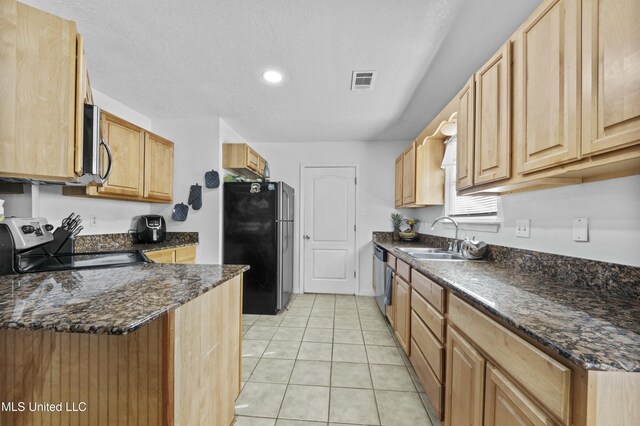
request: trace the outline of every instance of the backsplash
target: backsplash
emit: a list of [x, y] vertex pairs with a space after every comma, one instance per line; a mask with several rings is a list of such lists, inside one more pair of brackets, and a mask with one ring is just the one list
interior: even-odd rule
[[[616, 294], [624, 294], [631, 298], [640, 298], [640, 267], [631, 266], [592, 260], [489, 244], [488, 249], [487, 260], [510, 267], [519, 272], [540, 274], [565, 283], [571, 285], [586, 287], [607, 292], [615, 290]], [[419, 233], [419, 240], [414, 243], [406, 243], [407, 247], [417, 243], [423, 245], [446, 248], [453, 239]], [[373, 232], [374, 241], [392, 241], [392, 232]]]
[[128, 233], [97, 234], [93, 235], [80, 235], [75, 240], [75, 252], [79, 253], [126, 250], [141, 250], [145, 251], [152, 250], [159, 250], [166, 247], [175, 247], [198, 244], [199, 240], [199, 232], [167, 232], [165, 241], [161, 243], [149, 244], [135, 244]]

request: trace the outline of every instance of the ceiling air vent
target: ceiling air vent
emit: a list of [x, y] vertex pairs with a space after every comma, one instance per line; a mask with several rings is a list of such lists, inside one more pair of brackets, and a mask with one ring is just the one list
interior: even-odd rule
[[352, 77], [351, 90], [371, 90], [373, 86], [374, 80], [376, 75], [376, 71], [352, 71]]

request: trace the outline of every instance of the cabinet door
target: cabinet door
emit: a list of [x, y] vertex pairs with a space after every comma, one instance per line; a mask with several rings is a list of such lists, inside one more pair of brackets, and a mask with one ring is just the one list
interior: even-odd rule
[[261, 173], [260, 166], [260, 156], [252, 149], [247, 145], [246, 147], [247, 151], [247, 155], [246, 159], [247, 163], [247, 168], [255, 172], [260, 174]]
[[580, 0], [545, 0], [537, 10], [530, 16], [517, 33], [515, 65], [516, 72], [515, 107], [517, 126], [515, 145], [517, 150], [517, 171], [522, 174], [557, 166], [580, 158], [580, 128], [578, 83], [580, 79], [579, 49], [580, 43]]
[[151, 133], [145, 132], [145, 148], [144, 159], [145, 163], [144, 170], [144, 197], [151, 199], [171, 202], [172, 198], [173, 174], [174, 152], [174, 144], [171, 142]]
[[547, 416], [542, 411], [535, 403], [520, 391], [516, 385], [512, 382], [501, 372], [493, 366], [488, 364], [486, 374], [485, 399], [484, 426], [500, 426], [504, 425], [517, 426], [537, 426], [552, 425], [553, 421]]
[[400, 155], [395, 162], [395, 207], [400, 207], [403, 203], [403, 194], [402, 190], [403, 186], [403, 155]]
[[582, 41], [583, 79], [583, 123], [582, 146], [584, 154], [596, 153], [640, 143], [640, 24], [640, 2], [636, 0], [583, 0], [583, 37]]
[[166, 250], [162, 250], [152, 251], [145, 253], [148, 258], [156, 263], [176, 263], [176, 251], [173, 249], [168, 249]]
[[415, 203], [416, 195], [416, 183], [415, 178], [416, 168], [416, 160], [415, 153], [416, 155], [415, 142], [412, 142], [411, 144], [403, 154], [403, 175], [402, 186], [403, 204], [411, 204]]
[[466, 425], [471, 426], [481, 426], [483, 422], [483, 409], [485, 361], [478, 351], [452, 327], [448, 327], [447, 355], [446, 368], [445, 425], [450, 426]]
[[509, 41], [475, 74], [475, 138], [474, 185], [502, 180], [510, 177], [511, 171], [511, 42]]
[[462, 89], [458, 95], [458, 124], [456, 157], [456, 172], [457, 182], [456, 187], [458, 191], [473, 186], [474, 141], [475, 127], [475, 91], [474, 76], [472, 76]]
[[408, 283], [398, 276], [396, 279], [396, 286], [395, 321], [395, 329], [405, 353], [409, 354], [409, 350], [410, 317], [410, 300], [411, 288]]
[[187, 247], [182, 247], [175, 249], [175, 263], [182, 264], [196, 264], [196, 246], [185, 246]]
[[[107, 181], [102, 187], [98, 187], [98, 194], [121, 195], [137, 197], [143, 197], [144, 173], [144, 152], [145, 138], [144, 131], [136, 126], [103, 111], [102, 116], [102, 128], [103, 136], [111, 148], [113, 158], [112, 171]], [[103, 168], [106, 168], [107, 160], [106, 155], [102, 155]]]
[[0, 5], [0, 176], [40, 179], [54, 181], [72, 181], [76, 179], [74, 170], [75, 124], [76, 27], [74, 23], [12, 0], [3, 0]]

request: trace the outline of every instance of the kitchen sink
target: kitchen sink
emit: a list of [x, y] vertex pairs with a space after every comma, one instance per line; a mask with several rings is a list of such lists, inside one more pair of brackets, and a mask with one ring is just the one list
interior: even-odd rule
[[467, 261], [467, 259], [461, 255], [453, 253], [445, 252], [433, 252], [429, 253], [414, 253], [409, 255], [420, 260], [438, 260], [459, 261]]
[[411, 255], [418, 254], [439, 253], [447, 253], [447, 251], [443, 249], [439, 248], [432, 248], [417, 247], [413, 248], [399, 248], [398, 250], [408, 254]]
[[397, 250], [401, 251], [418, 260], [429, 260], [452, 261], [468, 261], [470, 260], [461, 255], [461, 254], [450, 252], [444, 249], [438, 248], [421, 247], [417, 247], [413, 248], [408, 247], [406, 248], [400, 248]]

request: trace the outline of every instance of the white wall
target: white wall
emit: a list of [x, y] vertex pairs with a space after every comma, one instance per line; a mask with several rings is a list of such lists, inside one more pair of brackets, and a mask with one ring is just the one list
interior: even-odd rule
[[[197, 249], [197, 262], [213, 264], [220, 263], [221, 257], [220, 244], [220, 210], [222, 195], [222, 188], [210, 189], [205, 187], [204, 173], [213, 169], [219, 170], [221, 165], [221, 150], [219, 140], [219, 117], [206, 119], [153, 120], [153, 131], [175, 143], [174, 158], [173, 204], [151, 204], [151, 213], [164, 215], [168, 230], [181, 232], [190, 231], [199, 232], [199, 245]], [[197, 184], [202, 185], [202, 206], [201, 210], [195, 210], [189, 205], [189, 213], [186, 221], [182, 222], [175, 221], [171, 218], [173, 205], [180, 203], [188, 204], [188, 198], [191, 185]]]
[[[359, 261], [358, 286], [358, 294], [372, 294], [371, 284], [372, 280], [372, 254], [371, 237], [374, 230], [390, 230], [389, 215], [393, 209], [394, 192], [394, 159], [408, 145], [408, 141], [396, 142], [315, 142], [293, 143], [251, 143], [252, 147], [268, 160], [272, 181], [285, 181], [296, 190], [296, 217], [300, 219], [300, 163], [309, 165], [354, 164], [358, 165], [359, 178], [358, 183], [356, 248]], [[301, 236], [298, 222], [295, 228], [294, 291], [299, 291], [299, 275]]]
[[[488, 232], [465, 230], [460, 233], [460, 238], [475, 236], [479, 239], [494, 244], [630, 265], [640, 266], [640, 175], [623, 178], [557, 188], [518, 193], [502, 196], [499, 202], [499, 212], [502, 222], [498, 232]], [[432, 232], [430, 225], [435, 218], [444, 214], [444, 207], [430, 207], [414, 210], [408, 209], [402, 210], [406, 215], [421, 219], [420, 232], [447, 237], [453, 237], [453, 228], [439, 223]], [[572, 240], [572, 219], [578, 217], [587, 217], [589, 221], [589, 242], [576, 242]], [[530, 219], [530, 238], [515, 238], [515, 219]]]

